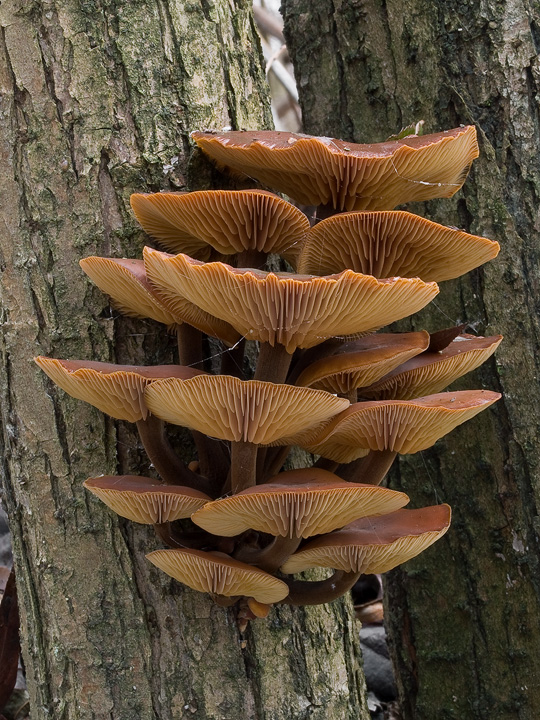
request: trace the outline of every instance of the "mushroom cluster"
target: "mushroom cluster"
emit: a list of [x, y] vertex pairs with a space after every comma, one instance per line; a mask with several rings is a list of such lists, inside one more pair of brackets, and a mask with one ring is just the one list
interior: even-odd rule
[[[403, 202], [450, 196], [460, 188], [478, 151], [473, 126], [369, 146], [278, 132], [193, 133], [196, 144], [217, 164], [249, 176], [309, 207], [309, 214], [271, 192], [259, 190], [134, 194], [130, 202], [142, 228], [168, 252], [145, 247], [143, 259], [89, 257], [80, 262], [83, 270], [122, 314], [156, 320], [178, 336], [179, 366], [142, 367], [37, 357], [38, 366], [62, 389], [120, 420], [134, 422], [158, 477], [106, 476], [88, 479], [84, 486], [118, 514], [133, 521], [152, 525], [165, 548], [152, 551], [147, 559], [177, 580], [212, 596], [219, 605], [241, 604], [244, 617], [264, 617], [273, 603], [320, 604], [342, 596], [363, 573], [382, 573], [418, 554], [445, 533], [451, 520], [447, 504], [408, 511], [408, 496], [380, 485], [397, 453], [417, 453], [495, 402], [500, 395], [489, 391], [440, 392], [456, 379], [481, 364], [494, 352], [502, 337], [474, 337], [462, 326], [435, 332], [388, 333], [376, 331], [423, 308], [438, 292], [437, 281], [456, 277], [498, 255], [497, 243], [393, 209]], [[186, 466], [168, 441], [167, 422], [191, 429], [197, 456]], [[314, 466], [284, 471], [289, 451], [296, 444], [319, 457]], [[221, 374], [212, 374], [205, 360], [205, 334], [222, 343]], [[290, 577], [315, 566], [330, 569], [327, 580], [309, 581]], [[243, 358], [247, 341], [258, 345], [258, 358], [253, 378]], [[281, 255], [291, 272], [268, 271], [268, 255]]]

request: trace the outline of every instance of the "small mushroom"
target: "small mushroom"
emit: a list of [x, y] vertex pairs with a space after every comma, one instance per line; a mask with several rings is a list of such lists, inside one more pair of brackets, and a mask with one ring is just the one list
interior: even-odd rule
[[[256, 259], [259, 253], [263, 262], [267, 253], [277, 253], [289, 257], [296, 255], [295, 248], [301, 243], [306, 232], [309, 228], [309, 222], [304, 214], [294, 206], [273, 194], [262, 190], [212, 190], [186, 193], [135, 194], [131, 196], [131, 204], [137, 219], [148, 234], [155, 238], [169, 251], [175, 253], [181, 252], [203, 261], [210, 259], [210, 248], [223, 255], [240, 254], [243, 260]], [[241, 262], [242, 266], [252, 266]]]
[[236, 492], [255, 483], [257, 445], [278, 441], [283, 435], [301, 431], [333, 416], [348, 406], [348, 400], [336, 397], [323, 391], [258, 381], [242, 381], [232, 376], [202, 376], [203, 382], [177, 381], [173, 380], [153, 383], [146, 396], [146, 403], [154, 414], [169, 422], [189, 427], [216, 438], [232, 441], [232, 489]]
[[317, 604], [332, 601], [352, 587], [361, 574], [383, 573], [416, 556], [443, 536], [449, 528], [451, 517], [451, 509], [447, 504], [417, 509], [408, 510], [402, 509], [392, 513], [376, 517], [365, 517], [350, 524], [343, 529], [315, 539], [306, 544], [300, 551], [291, 556], [282, 567], [282, 572], [292, 574], [316, 567], [332, 568], [337, 571], [327, 580], [315, 582], [289, 580], [290, 594], [285, 602], [295, 605]]
[[312, 363], [302, 371], [296, 381], [297, 385], [317, 388], [331, 392], [346, 395], [352, 402], [356, 402], [356, 389], [370, 385], [387, 374], [394, 368], [427, 349], [429, 342], [429, 334], [425, 331], [406, 333], [377, 333], [335, 347], [333, 353]]
[[307, 234], [296, 265], [298, 273], [328, 275], [348, 268], [356, 272], [372, 275], [378, 278], [398, 276], [405, 277], [419, 277], [423, 280], [439, 282], [461, 276], [498, 255], [499, 243], [455, 229], [443, 226], [407, 212], [393, 211], [391, 212], [345, 213], [324, 219], [312, 228]]
[[426, 351], [396, 367], [388, 373], [361, 391], [362, 396], [369, 399], [385, 400], [389, 399], [404, 400], [438, 393], [460, 377], [474, 370], [487, 360], [496, 350], [503, 339], [501, 335], [488, 337], [458, 336], [446, 347], [439, 351]]
[[150, 318], [173, 328], [186, 323], [211, 336], [219, 338], [229, 345], [236, 343], [239, 338], [238, 333], [228, 324], [202, 310], [177, 294], [172, 298], [160, 294], [148, 281], [143, 261], [139, 260], [89, 257], [80, 261], [81, 268], [103, 292], [110, 296], [112, 304], [122, 313], [130, 317]]
[[223, 555], [188, 549], [153, 550], [146, 557], [156, 566], [172, 577], [195, 590], [208, 593], [218, 599], [222, 597], [233, 598], [245, 597], [254, 598], [258, 603], [271, 604], [281, 601], [287, 596], [289, 589], [286, 583], [261, 570]]
[[95, 495], [117, 514], [134, 522], [145, 524], [162, 524], [189, 517], [196, 511], [213, 499], [202, 492], [189, 487], [164, 485], [153, 478], [126, 475], [124, 476], [104, 476], [87, 479], [84, 483], [84, 487]]

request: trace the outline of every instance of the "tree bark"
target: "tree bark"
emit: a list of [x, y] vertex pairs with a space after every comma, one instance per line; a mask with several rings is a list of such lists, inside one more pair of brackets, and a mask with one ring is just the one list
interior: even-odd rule
[[248, 0], [176, 3], [168, 0], [142, 1], [5, 0], [0, 7], [0, 122], [2, 222], [0, 253], [2, 315], [0, 349], [3, 370], [0, 379], [2, 481], [13, 539], [21, 603], [25, 661], [34, 720], [47, 719], [265, 720], [365, 718], [362, 677], [358, 667], [356, 631], [346, 604], [297, 611], [287, 607], [277, 608], [268, 621], [255, 622], [240, 636], [233, 609], [223, 609], [158, 572], [143, 556], [158, 545], [150, 529], [118, 519], [83, 490], [82, 480], [102, 473], [149, 473], [132, 429], [69, 397], [52, 385], [31, 360], [36, 354], [146, 364], [172, 361], [171, 347], [162, 349], [163, 328], [151, 322], [120, 320], [108, 308], [108, 301], [86, 280], [76, 261], [90, 254], [139, 257], [144, 239], [128, 209], [130, 192], [209, 187], [216, 174], [197, 154], [189, 161], [191, 129], [268, 126], [271, 121]]
[[453, 432], [430, 451], [400, 459], [394, 486], [411, 494], [415, 506], [449, 501], [454, 511], [453, 528], [437, 546], [393, 574], [387, 580], [388, 615], [405, 719], [533, 720], [540, 717], [540, 677], [536, 669], [540, 647], [540, 610], [539, 537], [540, 465], [538, 461], [540, 305], [540, 125], [538, 95], [540, 88], [540, 3], [486, 0], [476, 3], [427, 0], [317, 0], [284, 0], [285, 31], [296, 69], [306, 132], [341, 137], [361, 142], [381, 141], [405, 125], [424, 119], [426, 133], [470, 123], [477, 125], [481, 151], [464, 188], [454, 199], [410, 207], [411, 211], [501, 242], [500, 258], [458, 281], [444, 283], [438, 301], [414, 319], [413, 328], [431, 330], [467, 321], [481, 335], [502, 333], [506, 338], [492, 361], [454, 386], [458, 389], [480, 387], [501, 391], [505, 397], [490, 412]]

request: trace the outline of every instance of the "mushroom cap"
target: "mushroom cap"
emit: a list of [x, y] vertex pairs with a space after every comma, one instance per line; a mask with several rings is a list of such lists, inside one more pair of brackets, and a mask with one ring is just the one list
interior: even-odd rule
[[445, 534], [450, 524], [451, 516], [451, 507], [445, 504], [417, 509], [407, 509], [376, 517], [365, 517], [338, 531], [310, 541], [298, 552], [292, 555], [280, 569], [285, 573], [292, 574], [316, 567], [327, 567], [346, 572], [360, 572], [364, 574], [383, 573], [416, 556]]
[[267, 444], [293, 432], [299, 432], [335, 415], [349, 405], [349, 401], [319, 390], [252, 380], [246, 381], [227, 375], [201, 375], [188, 381], [172, 379], [153, 383], [148, 389], [144, 399], [152, 413], [169, 422], [188, 427], [224, 440], [252, 442], [258, 444]]
[[306, 205], [331, 205], [338, 211], [380, 210], [391, 209], [404, 202], [451, 196], [462, 186], [472, 162], [479, 154], [475, 127], [469, 126], [423, 136], [409, 136], [401, 140], [372, 144], [356, 144], [324, 137], [315, 137], [285, 132], [261, 131], [214, 133], [195, 132], [191, 135], [200, 148], [216, 162], [252, 177]]
[[442, 281], [458, 277], [497, 256], [500, 248], [497, 242], [438, 224], [404, 211], [348, 213], [333, 216], [321, 221], [308, 232], [297, 261], [297, 272], [306, 274], [327, 275], [349, 268], [355, 272], [367, 274], [380, 278], [396, 276], [407, 277], [419, 277], [425, 281]]
[[384, 400], [390, 399], [405, 400], [440, 392], [458, 378], [475, 369], [488, 359], [496, 350], [503, 338], [499, 335], [488, 337], [459, 336], [441, 351], [435, 352], [426, 351], [396, 367], [380, 379], [362, 390], [362, 397]]
[[289, 249], [299, 244], [309, 228], [309, 222], [306, 216], [298, 209], [272, 193], [260, 190], [211, 190], [183, 193], [135, 194], [131, 196], [131, 204], [138, 221], [146, 232], [157, 239], [165, 248], [174, 253], [182, 252], [200, 260], [208, 260], [211, 247], [223, 255], [238, 253], [250, 249], [268, 253], [286, 254]]
[[102, 291], [110, 296], [112, 304], [122, 313], [128, 316], [140, 318], [149, 318], [170, 326], [187, 323], [207, 334], [219, 338], [231, 346], [239, 340], [238, 333], [227, 323], [205, 312], [182, 297], [178, 293], [172, 298], [163, 297], [148, 281], [143, 260], [103, 258], [94, 256], [79, 261], [82, 269]]
[[419, 279], [392, 278], [380, 280], [346, 270], [337, 275], [322, 277], [303, 276], [286, 273], [278, 274], [249, 269], [235, 269], [223, 263], [201, 263], [182, 254], [172, 257], [145, 247], [145, 262], [149, 279], [162, 295], [173, 296], [178, 293], [208, 312], [215, 313], [249, 339], [282, 344], [291, 355], [297, 347], [306, 348], [319, 344], [329, 337], [364, 333], [416, 312], [427, 304], [439, 292], [436, 283], [425, 283]]
[[289, 589], [286, 583], [261, 570], [223, 555], [188, 549], [155, 550], [146, 556], [152, 563], [172, 577], [195, 590], [228, 597], [244, 596], [253, 598], [259, 602], [267, 604], [278, 602], [288, 595]]
[[116, 513], [121, 516], [138, 523], [151, 524], [171, 522], [178, 519], [187, 518], [194, 512], [212, 499], [203, 493], [189, 487], [166, 485], [152, 478], [129, 475], [124, 476], [105, 476], [90, 478], [85, 481], [84, 487], [94, 494]]
[[185, 366], [129, 366], [82, 360], [61, 360], [40, 356], [34, 359], [39, 366], [57, 385], [74, 398], [85, 401], [114, 418], [135, 422], [147, 417], [148, 409], [144, 401], [144, 388], [156, 379], [171, 378], [189, 379], [205, 373]]
[[380, 487], [346, 482], [329, 472], [315, 468], [283, 472], [267, 483], [246, 489], [232, 496], [214, 501], [204, 506], [192, 516], [192, 521], [210, 533], [231, 537], [251, 529], [277, 536], [300, 538], [329, 532], [361, 517], [392, 512], [408, 503], [409, 499], [406, 494]]
[[365, 450], [389, 450], [404, 454], [411, 454], [429, 448], [439, 439], [459, 425], [486, 409], [502, 396], [498, 393], [482, 390], [441, 393], [406, 401], [395, 400], [360, 402], [352, 405], [324, 426], [322, 430], [316, 431], [309, 437], [303, 438], [301, 446], [312, 452], [341, 463], [347, 463], [365, 455]]
[[312, 363], [299, 375], [296, 384], [300, 386], [312, 387], [334, 393], [346, 393], [354, 389], [370, 385], [410, 358], [426, 350], [429, 343], [429, 335], [426, 331], [405, 333], [381, 333], [369, 335], [353, 342], [345, 344], [337, 348], [335, 353]]

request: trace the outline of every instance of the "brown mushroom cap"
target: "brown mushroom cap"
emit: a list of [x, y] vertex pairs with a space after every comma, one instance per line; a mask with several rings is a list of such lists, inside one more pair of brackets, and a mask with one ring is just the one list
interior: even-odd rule
[[322, 391], [252, 380], [244, 381], [232, 376], [222, 375], [203, 375], [186, 381], [172, 379], [153, 383], [148, 389], [144, 399], [152, 413], [169, 422], [191, 428], [220, 439], [265, 444], [278, 440], [283, 436], [312, 426], [335, 415], [349, 405], [349, 401]]
[[148, 281], [143, 260], [103, 258], [93, 256], [80, 261], [81, 268], [103, 292], [110, 296], [112, 304], [122, 313], [128, 316], [141, 318], [150, 318], [170, 326], [187, 323], [207, 334], [218, 338], [231, 345], [237, 342], [239, 337], [235, 330], [227, 323], [203, 311], [178, 294], [171, 298], [162, 297], [159, 292], [152, 287]]
[[357, 521], [338, 531], [311, 541], [288, 559], [281, 569], [285, 573], [292, 574], [316, 567], [325, 567], [348, 572], [360, 572], [366, 574], [383, 573], [416, 556], [445, 534], [450, 524], [451, 516], [451, 508], [446, 504], [418, 509], [400, 510], [393, 513], [376, 517], [366, 517]]
[[192, 488], [180, 486], [164, 485], [157, 480], [145, 477], [128, 475], [124, 476], [103, 476], [95, 478], [90, 478], [85, 481], [84, 487], [94, 494], [116, 513], [121, 516], [138, 523], [151, 524], [171, 522], [178, 519], [187, 518], [194, 512], [212, 499], [208, 496]]
[[267, 604], [278, 602], [288, 596], [289, 588], [284, 582], [263, 571], [225, 556], [194, 550], [173, 549], [154, 551], [145, 556], [156, 566], [172, 577], [195, 590], [228, 597], [245, 596], [254, 598], [259, 602]]
[[389, 450], [404, 454], [412, 454], [431, 446], [439, 439], [459, 425], [486, 409], [502, 396], [498, 393], [482, 390], [436, 394], [407, 401], [368, 401], [354, 404], [332, 420], [321, 430], [302, 440], [301, 446], [312, 452], [341, 463], [347, 463], [365, 455], [365, 450]]
[[210, 533], [231, 537], [251, 529], [277, 536], [295, 538], [306, 537], [331, 531], [361, 517], [392, 512], [408, 503], [409, 499], [406, 494], [380, 487], [346, 482], [329, 472], [315, 468], [283, 472], [267, 483], [244, 490], [232, 496], [214, 501], [204, 506], [192, 516], [192, 521]]
[[268, 273], [256, 270], [236, 269], [222, 263], [201, 263], [182, 254], [172, 257], [145, 247], [145, 262], [149, 279], [162, 295], [173, 296], [178, 293], [203, 309], [216, 314], [249, 339], [282, 344], [291, 355], [297, 347], [306, 348], [319, 344], [329, 337], [365, 333], [413, 313], [425, 306], [439, 292], [436, 283], [425, 283], [419, 279], [392, 278], [379, 281], [372, 277], [347, 270], [339, 274], [326, 277], [299, 276], [287, 273]]
[[394, 211], [389, 212], [347, 213], [333, 216], [321, 221], [308, 232], [297, 262], [297, 272], [307, 274], [328, 275], [348, 268], [356, 272], [372, 275], [378, 278], [397, 276], [406, 277], [419, 277], [425, 281], [442, 281], [458, 277], [498, 255], [499, 243], [438, 224], [407, 212]]
[[135, 194], [131, 196], [131, 204], [137, 219], [147, 233], [159, 240], [164, 247], [175, 254], [181, 252], [201, 260], [209, 260], [209, 245], [223, 255], [238, 253], [250, 249], [268, 253], [286, 254], [290, 248], [300, 243], [309, 228], [309, 222], [306, 216], [294, 206], [273, 194], [262, 190], [212, 190], [187, 193], [158, 193], [149, 195]]
[[478, 154], [475, 127], [469, 126], [430, 135], [407, 137], [401, 140], [373, 144], [361, 145], [323, 137], [314, 137], [286, 132], [262, 131], [215, 133], [194, 132], [192, 136], [201, 149], [219, 164], [229, 167], [255, 178], [306, 205], [330, 205], [338, 211], [379, 210], [391, 209], [404, 202], [451, 196], [462, 186], [473, 160]]
[[135, 422], [147, 417], [148, 409], [144, 401], [144, 388], [155, 379], [172, 378], [190, 379], [205, 373], [185, 366], [128, 366], [82, 360], [61, 360], [40, 356], [34, 359], [39, 366], [57, 385], [74, 398], [85, 401], [114, 418]]
[[368, 387], [362, 389], [362, 397], [384, 400], [390, 399], [403, 400], [438, 393], [460, 377], [477, 368], [493, 354], [502, 340], [502, 336], [485, 337], [460, 336], [439, 352], [425, 352], [405, 362]]
[[299, 376], [295, 384], [301, 386], [312, 387], [335, 393], [347, 393], [351, 390], [370, 385], [410, 358], [426, 350], [429, 343], [429, 335], [426, 331], [405, 333], [381, 333], [370, 335], [350, 343], [346, 343], [336, 349], [335, 353], [312, 363]]

